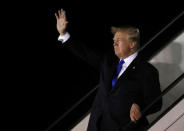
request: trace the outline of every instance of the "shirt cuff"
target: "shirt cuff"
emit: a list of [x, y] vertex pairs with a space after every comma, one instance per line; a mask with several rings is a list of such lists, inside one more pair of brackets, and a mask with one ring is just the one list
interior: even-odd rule
[[60, 42], [64, 43], [70, 38], [70, 34], [67, 32], [65, 35], [61, 36], [61, 34], [58, 38], [58, 41], [62, 41]]

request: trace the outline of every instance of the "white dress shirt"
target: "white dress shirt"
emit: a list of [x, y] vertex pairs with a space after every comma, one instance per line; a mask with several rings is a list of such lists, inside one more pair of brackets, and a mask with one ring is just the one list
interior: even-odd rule
[[136, 57], [137, 57], [138, 53], [139, 52], [135, 52], [135, 53], [131, 55], [124, 59], [124, 63], [125, 62], [122, 66], [122, 68], [118, 76], [118, 78], [122, 75], [127, 68]]

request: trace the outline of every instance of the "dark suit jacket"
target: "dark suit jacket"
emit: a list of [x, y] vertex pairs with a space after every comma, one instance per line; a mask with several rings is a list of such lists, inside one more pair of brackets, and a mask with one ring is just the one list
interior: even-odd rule
[[159, 111], [162, 105], [162, 101], [160, 101], [153, 106], [137, 123], [138, 124], [133, 124], [133, 129], [125, 128], [127, 124], [131, 121], [130, 116], [130, 109], [133, 103], [138, 104], [142, 110], [151, 102], [161, 93], [160, 88], [158, 72], [153, 66], [145, 61], [141, 60], [141, 56], [137, 56], [117, 81], [114, 87], [112, 88], [111, 84], [113, 76], [115, 72], [119, 59], [115, 55], [111, 55], [109, 53], [105, 53], [105, 55], [100, 55], [95, 53], [79, 42], [74, 41], [70, 38], [64, 45], [75, 54], [77, 55], [99, 70], [100, 72], [100, 87], [98, 90], [96, 97], [94, 101], [88, 126], [88, 131], [121, 131], [125, 130], [128, 131], [132, 130], [136, 131], [141, 130], [144, 126], [149, 125], [145, 117], [147, 115]]

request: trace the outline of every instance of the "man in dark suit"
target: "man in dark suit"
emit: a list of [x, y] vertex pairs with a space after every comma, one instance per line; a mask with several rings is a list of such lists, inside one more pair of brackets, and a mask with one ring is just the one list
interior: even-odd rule
[[[79, 42], [73, 40], [68, 32], [66, 32], [67, 22], [65, 14], [65, 11], [61, 9], [55, 15], [57, 20], [57, 29], [60, 34], [59, 41], [62, 41], [60, 46], [65, 46], [74, 53], [91, 64], [92, 65], [100, 70], [100, 87], [98, 91], [94, 101], [88, 126], [88, 131], [142, 131], [148, 124], [146, 117], [146, 115], [159, 111], [161, 109], [162, 101], [160, 101], [153, 105], [151, 109], [147, 111], [143, 116], [141, 111], [155, 99], [161, 93], [160, 89], [159, 78], [157, 69], [150, 64], [143, 60], [141, 58], [138, 54], [140, 34], [139, 29], [131, 26], [112, 27], [112, 33], [114, 33], [114, 55], [111, 53], [105, 53], [105, 55], [98, 55], [89, 49], [83, 44]], [[125, 126], [131, 121], [131, 126]]]

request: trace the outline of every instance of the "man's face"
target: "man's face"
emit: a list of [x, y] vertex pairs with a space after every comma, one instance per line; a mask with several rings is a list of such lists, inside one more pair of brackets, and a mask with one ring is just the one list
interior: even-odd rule
[[133, 44], [128, 38], [128, 33], [126, 32], [116, 32], [113, 39], [114, 42], [113, 47], [114, 45], [114, 50], [116, 55], [119, 59], [123, 59], [127, 57], [131, 54], [131, 49], [133, 45], [131, 44]]

